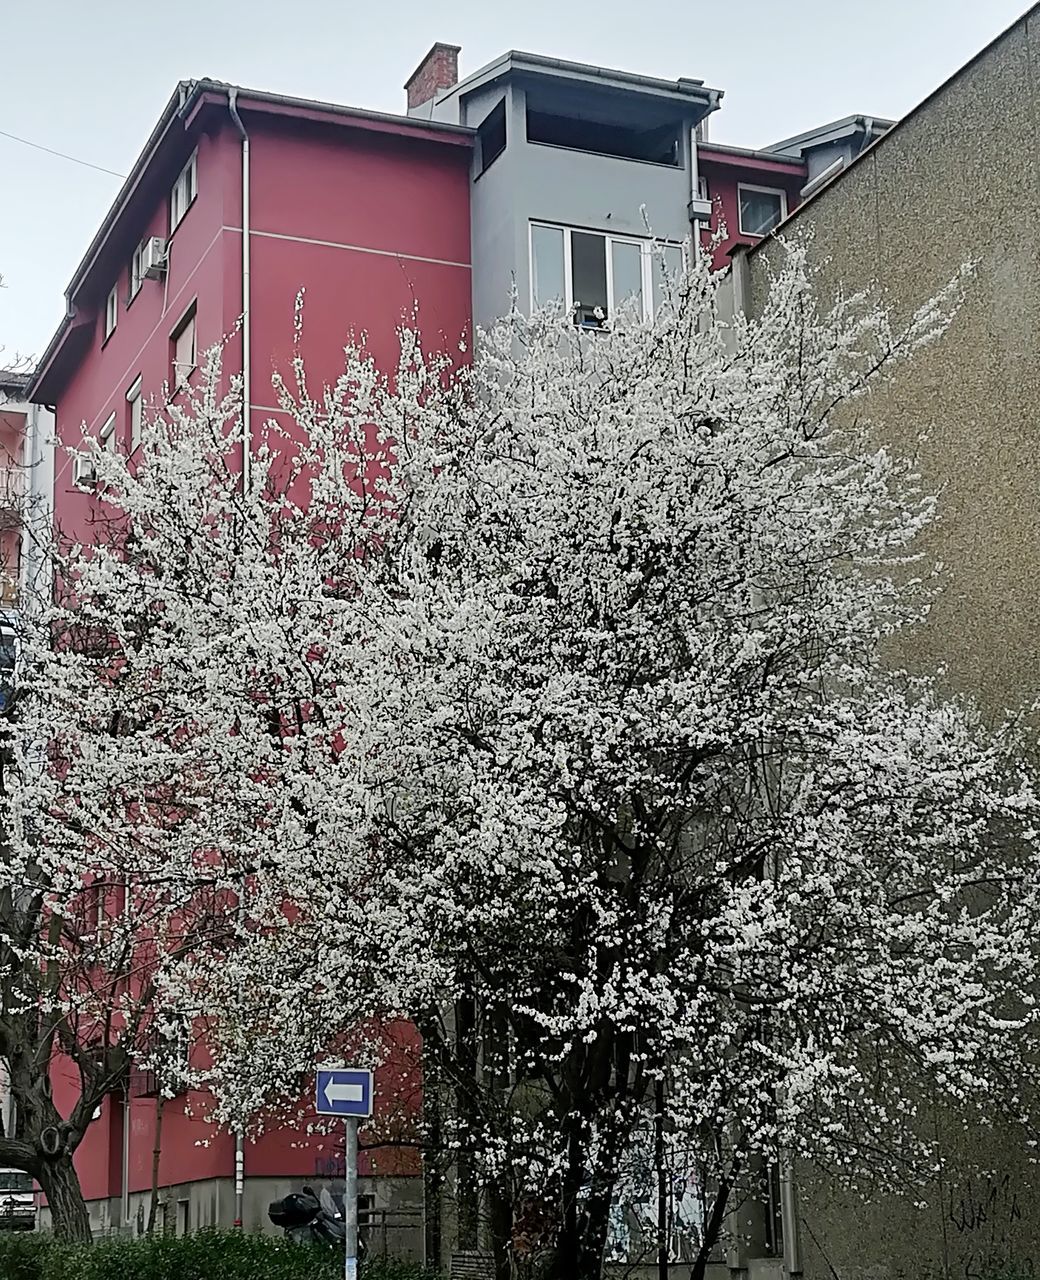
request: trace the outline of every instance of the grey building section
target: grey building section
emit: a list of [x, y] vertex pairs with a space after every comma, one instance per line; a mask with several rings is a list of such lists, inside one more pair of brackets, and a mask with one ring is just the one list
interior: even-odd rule
[[[894, 663], [925, 672], [943, 668], [947, 690], [975, 698], [988, 715], [1032, 703], [1040, 689], [1040, 603], [1034, 586], [1040, 571], [1040, 259], [1037, 252], [1036, 210], [1040, 204], [1040, 12], [1037, 5], [790, 217], [781, 229], [786, 238], [809, 230], [823, 306], [838, 292], [875, 288], [903, 321], [954, 277], [969, 258], [977, 264], [962, 306], [946, 335], [874, 391], [865, 406], [879, 441], [918, 464], [926, 491], [940, 494], [940, 518], [920, 545], [928, 563], [942, 562], [942, 590], [925, 625], [906, 635], [893, 652]], [[920, 1184], [908, 1180], [904, 1195], [844, 1195], [825, 1175], [801, 1169], [806, 1280], [908, 1280], [1033, 1274], [1040, 1237], [1040, 1174], [1026, 1130], [1000, 1114], [982, 1129], [964, 1129], [958, 1118], [926, 1105], [927, 1124], [940, 1143], [944, 1167]], [[744, 311], [758, 312], [783, 249], [776, 235], [736, 259], [731, 279]]]
[[[711, 210], [698, 196], [695, 129], [717, 107], [722, 94], [695, 80], [666, 81], [512, 51], [480, 71], [412, 108], [412, 114], [477, 129], [471, 208], [475, 323], [484, 329], [509, 310], [514, 296], [524, 312], [532, 303], [531, 228], [536, 223], [639, 243], [645, 256], [652, 239], [680, 246], [691, 236], [691, 217], [705, 217]], [[568, 284], [567, 304], [598, 270], [602, 254], [610, 311], [621, 288], [612, 277], [635, 271], [635, 253], [568, 237], [564, 271]], [[652, 266], [648, 258], [641, 268], [646, 306], [650, 305]]]
[[855, 115], [831, 122], [773, 144], [764, 150], [769, 154], [803, 160], [807, 169], [807, 180], [802, 193], [806, 197], [824, 180], [835, 176], [854, 161], [859, 154], [894, 126], [894, 121], [878, 117]]

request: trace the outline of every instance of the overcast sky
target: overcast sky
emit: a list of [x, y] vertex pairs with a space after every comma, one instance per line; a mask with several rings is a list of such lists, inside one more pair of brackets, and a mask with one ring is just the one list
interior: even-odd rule
[[[896, 117], [905, 113], [1025, 10], [1025, 0], [747, 0], [734, 5], [685, 0], [597, 0], [596, 4], [541, 0], [505, 5], [485, 0], [183, 0], [170, 5], [135, 0], [10, 0], [3, 22], [4, 66], [0, 79], [0, 130], [125, 175], [178, 80], [208, 76], [252, 87], [389, 111], [404, 110], [403, 82], [434, 39], [461, 44], [463, 75], [512, 48], [671, 78], [688, 75], [726, 92], [711, 125], [714, 140], [760, 147], [830, 119], [854, 113]], [[13, 352], [39, 355], [63, 314], [63, 289], [120, 185], [119, 179], [0, 136], [3, 188], [0, 211], [0, 345], [8, 362]]]

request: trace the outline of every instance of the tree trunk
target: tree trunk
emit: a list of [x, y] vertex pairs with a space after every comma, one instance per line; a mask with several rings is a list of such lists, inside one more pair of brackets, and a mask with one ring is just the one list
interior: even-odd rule
[[[456, 1003], [456, 1028], [458, 1069], [456, 1083], [457, 1111], [465, 1130], [467, 1143], [472, 1142], [477, 1123], [478, 1063], [476, 1040], [476, 1002], [465, 992]], [[459, 1247], [465, 1250], [477, 1249], [479, 1242], [479, 1210], [476, 1163], [471, 1150], [462, 1150], [457, 1157], [457, 1230]]]
[[567, 1215], [547, 1273], [549, 1280], [601, 1280], [603, 1269], [603, 1258], [609, 1221], [610, 1192], [601, 1189], [590, 1193], [579, 1214]]
[[488, 1188], [489, 1230], [491, 1239], [495, 1280], [511, 1280], [512, 1272], [512, 1253], [513, 1219], [511, 1198], [507, 1186], [494, 1181]]
[[153, 1152], [152, 1158], [149, 1212], [146, 1231], [147, 1235], [151, 1236], [154, 1232], [158, 1212], [159, 1194], [159, 1174], [160, 1170], [162, 1126], [165, 1101], [165, 1096], [160, 1092], [156, 1101], [156, 1111]]
[[711, 1212], [705, 1225], [704, 1237], [697, 1255], [691, 1267], [690, 1280], [705, 1280], [706, 1270], [711, 1254], [720, 1236], [725, 1217], [730, 1191], [730, 1181], [722, 1179]]
[[58, 1156], [41, 1158], [36, 1174], [38, 1180], [46, 1196], [51, 1213], [53, 1233], [60, 1239], [69, 1241], [90, 1242], [92, 1237], [89, 1215], [82, 1193], [71, 1155], [64, 1151]]
[[655, 1161], [657, 1180], [657, 1260], [658, 1280], [668, 1280], [669, 1240], [668, 1211], [669, 1207], [668, 1184], [668, 1172], [666, 1168], [665, 1135], [665, 1087], [663, 1078], [655, 1084], [655, 1118], [654, 1123]]
[[575, 1126], [569, 1140], [569, 1166], [564, 1184], [564, 1201], [561, 1227], [547, 1274], [548, 1280], [601, 1280], [610, 1211], [616, 1178], [618, 1152], [623, 1144], [623, 1135], [615, 1132], [599, 1152], [598, 1166], [592, 1171], [591, 1184], [586, 1182], [587, 1150]]

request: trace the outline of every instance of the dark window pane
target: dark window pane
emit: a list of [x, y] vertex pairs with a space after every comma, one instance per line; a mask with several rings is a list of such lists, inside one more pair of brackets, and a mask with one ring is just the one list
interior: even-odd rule
[[541, 110], [529, 104], [527, 114], [527, 141], [623, 158], [676, 166], [681, 163], [680, 124], [676, 122], [645, 130], [630, 129], [621, 125]]
[[504, 99], [492, 110], [478, 128], [478, 140], [480, 152], [480, 171], [482, 174], [505, 149], [507, 140], [505, 104]]
[[606, 240], [603, 236], [573, 231], [571, 239], [573, 293], [576, 323], [596, 326], [602, 324], [607, 315]]

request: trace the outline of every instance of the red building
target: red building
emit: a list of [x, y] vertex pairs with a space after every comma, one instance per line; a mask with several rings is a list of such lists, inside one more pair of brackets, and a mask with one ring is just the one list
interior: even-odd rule
[[727, 267], [731, 250], [735, 244], [753, 245], [780, 224], [801, 202], [838, 174], [892, 125], [893, 121], [869, 116], [849, 116], [779, 142], [763, 150], [752, 150], [704, 141], [697, 146], [701, 194], [712, 203], [712, 221], [701, 233], [702, 244], [708, 248], [721, 227], [725, 230], [712, 250], [715, 267]]
[[719, 237], [713, 248], [713, 264], [720, 269], [728, 265], [730, 251], [736, 243], [754, 244], [783, 220], [799, 203], [801, 190], [806, 180], [806, 166], [803, 160], [711, 143], [703, 143], [697, 147], [702, 194], [712, 203], [712, 222], [700, 232], [702, 245], [707, 248]]
[[[457, 349], [471, 318], [469, 183], [472, 130], [287, 98], [202, 80], [179, 85], [67, 289], [67, 315], [38, 366], [29, 394], [32, 401], [55, 406], [58, 439], [76, 447], [88, 433], [133, 453], [141, 414], [195, 378], [200, 353], [242, 325], [226, 348], [225, 366], [242, 373], [252, 428], [276, 414], [270, 374], [287, 368], [292, 353], [294, 300], [305, 289], [303, 352], [312, 382], [332, 381], [342, 369], [342, 349], [351, 330], [366, 330], [374, 357], [391, 368], [397, 356], [396, 327], [419, 302], [419, 324], [429, 349]], [[156, 1127], [156, 1101], [143, 1086], [106, 1102], [79, 1149], [77, 1163], [96, 1229], [139, 1230], [147, 1215]], [[204, 1123], [204, 1098], [177, 1098], [164, 1107], [159, 1173], [169, 1227], [183, 1231], [210, 1224], [231, 1225], [236, 1213], [234, 1140]], [[275, 1131], [244, 1148], [244, 1226], [264, 1228], [267, 1202], [294, 1186], [334, 1171], [337, 1152], [292, 1130]], [[361, 1185], [377, 1212], [391, 1211], [390, 1227], [417, 1226], [421, 1191], [414, 1167], [365, 1157]], [[84, 534], [96, 499], [89, 474], [78, 473], [59, 450], [54, 479], [55, 517], [66, 532]], [[72, 1083], [58, 1067], [53, 1087], [65, 1114]]]

